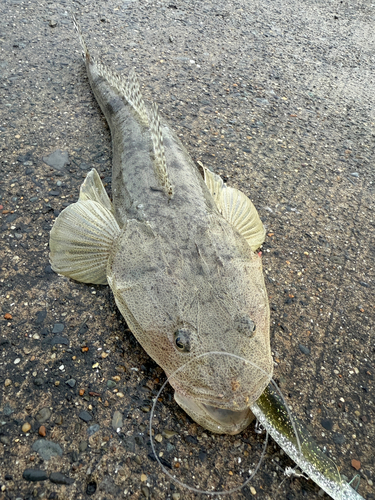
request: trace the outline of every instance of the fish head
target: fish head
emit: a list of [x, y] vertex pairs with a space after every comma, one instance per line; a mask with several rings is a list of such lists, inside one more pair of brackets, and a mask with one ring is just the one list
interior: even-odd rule
[[187, 254], [170, 252], [166, 260], [167, 243], [155, 235], [149, 228], [135, 222], [129, 224], [115, 245], [108, 266], [108, 281], [114, 293], [116, 303], [132, 331], [149, 355], [164, 369], [175, 392], [175, 400], [195, 421], [213, 432], [235, 434], [244, 429], [252, 419], [250, 407], [260, 396], [272, 377], [273, 364], [270, 350], [269, 333], [269, 305], [263, 277], [261, 260], [238, 235], [232, 233], [226, 238], [222, 233], [216, 245], [211, 233], [209, 243], [202, 238], [198, 246], [198, 258], [191, 259], [191, 248]]
[[[251, 279], [240, 297], [236, 293], [231, 295], [227, 289], [225, 294], [223, 289], [210, 290], [210, 294], [206, 301], [197, 299], [200, 319], [195, 325], [186, 323], [178, 328], [169, 342], [175, 341], [175, 348], [184, 356], [185, 364], [178, 363], [180, 367], [174, 374], [167, 371], [170, 376], [170, 382], [175, 390], [175, 400], [194, 420], [210, 431], [218, 433], [237, 434], [247, 427], [253, 417], [249, 408], [260, 396], [272, 377], [273, 367], [269, 338], [269, 309], [264, 287], [258, 287]], [[237, 283], [240, 289], [247, 276], [242, 273], [237, 275]], [[253, 270], [260, 266], [260, 259], [253, 261]], [[231, 276], [235, 276], [234, 268]]]

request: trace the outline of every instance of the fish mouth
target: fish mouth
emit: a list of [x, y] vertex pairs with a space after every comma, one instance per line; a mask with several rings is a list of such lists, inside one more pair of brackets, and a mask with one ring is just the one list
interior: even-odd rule
[[212, 406], [202, 403], [202, 405], [207, 412], [211, 417], [214, 420], [222, 425], [227, 426], [237, 427], [243, 423], [249, 417], [250, 409], [248, 408], [238, 411], [230, 410]]
[[174, 396], [175, 400], [185, 411], [189, 415], [198, 423], [203, 427], [215, 433], [222, 434], [227, 434], [234, 435], [239, 433], [247, 427], [254, 418], [253, 414], [249, 408], [245, 408], [240, 410], [232, 410], [211, 405], [202, 402], [181, 394], [176, 391]]

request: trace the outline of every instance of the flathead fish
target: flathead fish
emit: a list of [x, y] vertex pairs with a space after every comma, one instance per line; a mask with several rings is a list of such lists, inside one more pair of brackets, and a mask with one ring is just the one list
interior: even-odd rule
[[[213, 432], [235, 434], [241, 432], [253, 418], [250, 405], [258, 399], [271, 379], [273, 368], [269, 336], [269, 306], [262, 270], [261, 258], [256, 251], [264, 241], [265, 231], [254, 205], [242, 192], [225, 184], [220, 177], [209, 170], [196, 165], [166, 121], [161, 118], [155, 105], [148, 106], [142, 97], [134, 71], [124, 80], [91, 56], [80, 33], [86, 69], [92, 90], [110, 126], [113, 148], [112, 185], [113, 199], [111, 203], [97, 172], [93, 169], [87, 176], [80, 190], [79, 200], [63, 210], [54, 223], [50, 237], [50, 262], [55, 272], [85, 283], [110, 284], [118, 307], [135, 336], [146, 351], [166, 372], [175, 391], [175, 400], [196, 422]], [[213, 351], [231, 353], [250, 361], [252, 366], [228, 356], [198, 356]]]

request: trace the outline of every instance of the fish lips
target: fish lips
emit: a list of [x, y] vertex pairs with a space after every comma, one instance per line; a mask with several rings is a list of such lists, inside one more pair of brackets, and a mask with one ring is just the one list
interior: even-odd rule
[[254, 416], [249, 407], [241, 410], [232, 410], [215, 406], [199, 401], [177, 392], [175, 392], [174, 398], [181, 408], [185, 410], [187, 414], [203, 427], [214, 433], [235, 435], [239, 433], [247, 427], [254, 418]]

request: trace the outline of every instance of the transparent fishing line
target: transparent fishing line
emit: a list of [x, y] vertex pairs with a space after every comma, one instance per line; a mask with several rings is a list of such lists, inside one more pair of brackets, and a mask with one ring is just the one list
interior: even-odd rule
[[[254, 478], [260, 467], [265, 455], [268, 442], [268, 432], [267, 430], [262, 451], [261, 456], [254, 470], [246, 480], [245, 482], [229, 490], [223, 491], [214, 491], [202, 490], [186, 484], [182, 482], [171, 474], [162, 463], [157, 454], [156, 451], [152, 435], [152, 425], [157, 402], [168, 382], [178, 373], [191, 363], [196, 361], [201, 358], [214, 355], [221, 356], [228, 356], [244, 362], [261, 371], [267, 376], [269, 374], [254, 363], [237, 355], [229, 353], [217, 351], [209, 351], [211, 352], [204, 353], [193, 358], [173, 372], [166, 380], [163, 384], [154, 400], [151, 411], [150, 416], [149, 432], [152, 451], [155, 458], [166, 475], [174, 482], [183, 488], [185, 488], [195, 493], [220, 496], [231, 494], [240, 490], [244, 487]], [[271, 382], [281, 398], [286, 408], [297, 440], [299, 451], [301, 451], [301, 446], [297, 430], [290, 411], [282, 394], [276, 383], [271, 378]]]

